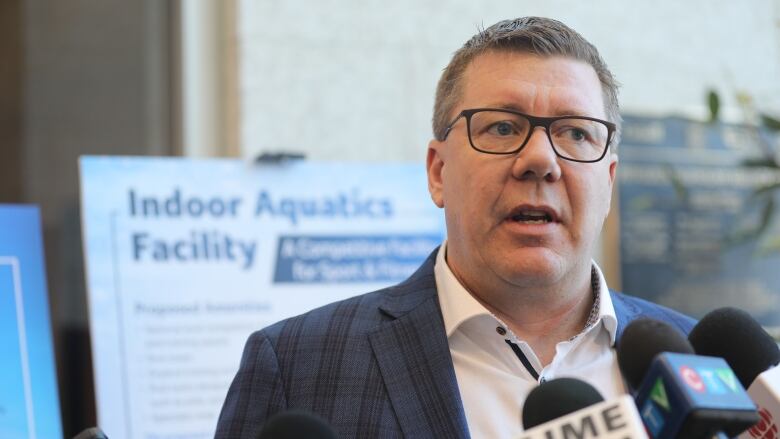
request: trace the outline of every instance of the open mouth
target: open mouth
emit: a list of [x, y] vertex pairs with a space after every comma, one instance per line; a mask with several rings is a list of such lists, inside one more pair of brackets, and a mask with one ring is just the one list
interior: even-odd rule
[[555, 213], [549, 209], [543, 208], [516, 208], [510, 215], [508, 219], [514, 222], [533, 225], [538, 225], [552, 223], [556, 222]]

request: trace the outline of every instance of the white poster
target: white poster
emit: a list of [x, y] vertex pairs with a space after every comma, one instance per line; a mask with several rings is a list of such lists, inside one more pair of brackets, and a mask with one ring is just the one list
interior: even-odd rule
[[236, 160], [201, 160], [170, 158], [84, 157], [80, 160], [82, 215], [99, 425], [112, 438], [212, 438], [218, 415], [248, 334], [279, 320], [337, 300], [399, 282], [412, 273], [444, 237], [443, 213], [431, 202], [422, 164], [310, 163], [257, 164]]

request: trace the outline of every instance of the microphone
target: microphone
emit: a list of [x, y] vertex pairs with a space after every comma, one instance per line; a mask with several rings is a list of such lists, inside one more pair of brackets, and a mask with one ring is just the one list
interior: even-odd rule
[[522, 414], [523, 429], [527, 430], [586, 407], [605, 400], [595, 387], [584, 381], [573, 378], [557, 378], [540, 384], [529, 393], [524, 404]]
[[98, 427], [92, 427], [84, 430], [77, 434], [73, 439], [108, 439], [107, 435]]
[[663, 322], [647, 318], [643, 318], [634, 321], [626, 327], [617, 350], [617, 358], [620, 370], [630, 389], [634, 392], [638, 390], [652, 362], [658, 354], [665, 352], [687, 354], [694, 354], [694, 350], [690, 343], [678, 330]]
[[628, 383], [635, 393], [635, 401], [650, 438], [709, 438], [724, 433], [731, 437], [740, 433], [759, 420], [756, 408], [733, 372], [722, 358], [693, 355], [693, 347], [681, 333], [666, 323], [649, 319], [638, 319], [631, 323], [625, 330], [617, 349], [618, 363]]
[[746, 312], [735, 308], [720, 308], [704, 316], [693, 329], [688, 338], [698, 354], [721, 357], [729, 364], [752, 400], [758, 406], [760, 421], [738, 437], [742, 438], [775, 438], [780, 437], [778, 432], [780, 424], [780, 350], [777, 344], [755, 319]]
[[336, 439], [337, 437], [334, 431], [326, 421], [312, 413], [300, 410], [290, 410], [276, 414], [269, 418], [258, 435], [258, 439]]
[[632, 399], [627, 395], [605, 401], [601, 394], [591, 385], [581, 380], [572, 378], [559, 378], [542, 383], [530, 392], [524, 404], [522, 416], [524, 430], [519, 439], [583, 438], [596, 437], [607, 439], [646, 439], [647, 436]]

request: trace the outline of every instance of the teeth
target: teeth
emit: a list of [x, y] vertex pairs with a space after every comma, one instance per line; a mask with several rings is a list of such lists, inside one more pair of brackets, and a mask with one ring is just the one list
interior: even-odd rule
[[551, 216], [545, 212], [541, 211], [524, 211], [519, 214], [513, 216], [511, 220], [518, 222], [522, 222], [528, 224], [543, 224], [551, 222], [552, 220]]

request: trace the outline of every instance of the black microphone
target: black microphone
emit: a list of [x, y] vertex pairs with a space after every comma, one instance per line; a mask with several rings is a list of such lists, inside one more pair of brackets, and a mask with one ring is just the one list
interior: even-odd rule
[[686, 354], [694, 354], [694, 349], [688, 340], [678, 330], [663, 322], [647, 318], [643, 318], [634, 321], [625, 328], [617, 349], [617, 358], [620, 370], [630, 389], [634, 392], [638, 390], [655, 357], [663, 352], [668, 352]]
[[337, 435], [331, 427], [326, 421], [312, 413], [300, 410], [291, 410], [272, 415], [274, 416], [270, 417], [258, 435], [258, 439], [336, 439]]
[[720, 308], [704, 316], [693, 329], [688, 338], [698, 354], [721, 357], [729, 364], [750, 396], [759, 408], [760, 422], [739, 437], [752, 438], [779, 437], [780, 415], [780, 349], [774, 340], [752, 316], [746, 312], [735, 308]]
[[739, 382], [737, 377], [722, 358], [693, 355], [693, 348], [684, 335], [666, 323], [649, 319], [637, 319], [625, 329], [617, 350], [620, 368], [636, 396], [636, 406], [651, 438], [708, 438], [725, 433], [732, 437], [754, 424], [758, 419], [756, 408]]
[[581, 380], [572, 378], [559, 378], [542, 383], [530, 392], [524, 404], [522, 416], [524, 430], [519, 439], [577, 438], [596, 437], [607, 439], [647, 439], [645, 431], [631, 396], [625, 395], [605, 401], [601, 394], [591, 385]]
[[593, 386], [586, 382], [575, 378], [557, 378], [543, 383], [533, 389], [528, 395], [524, 403], [522, 414], [523, 429], [527, 430], [542, 424], [597, 403], [604, 401], [603, 397]]
[[689, 335], [689, 339], [697, 354], [724, 358], [735, 373], [744, 387], [748, 388], [753, 383], [757, 376], [780, 363], [780, 349], [772, 338], [755, 319], [746, 312], [735, 308], [720, 308], [709, 313], [702, 318], [693, 329]]
[[73, 439], [108, 439], [107, 435], [98, 427], [92, 427], [84, 430], [77, 434]]

